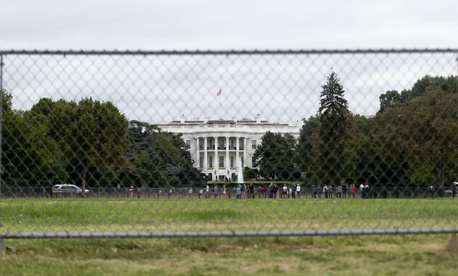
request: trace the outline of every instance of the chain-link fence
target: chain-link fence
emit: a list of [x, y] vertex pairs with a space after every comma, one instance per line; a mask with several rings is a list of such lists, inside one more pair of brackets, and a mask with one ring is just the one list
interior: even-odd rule
[[0, 88], [2, 95], [0, 217], [0, 238], [117, 237], [249, 236], [405, 233], [448, 233], [457, 231], [456, 218], [458, 204], [454, 200], [458, 183], [458, 49], [426, 49], [416, 50], [206, 51], [161, 52], [57, 51], [0, 51]]

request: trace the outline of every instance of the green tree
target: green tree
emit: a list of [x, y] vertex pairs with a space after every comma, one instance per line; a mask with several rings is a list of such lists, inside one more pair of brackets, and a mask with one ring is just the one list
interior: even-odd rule
[[344, 90], [336, 74], [333, 71], [327, 78], [327, 83], [322, 86], [323, 90], [320, 97], [320, 103], [319, 112], [321, 121], [320, 123], [319, 136], [321, 144], [319, 146], [319, 173], [323, 183], [330, 183], [333, 185], [340, 183], [341, 179], [346, 179], [348, 176], [347, 164], [348, 160], [345, 154], [345, 143], [349, 137], [348, 128], [349, 123], [348, 118], [350, 114], [347, 102], [344, 96]]
[[401, 156], [408, 162], [409, 173], [412, 181], [429, 182], [433, 179], [440, 187], [444, 187], [447, 182], [452, 181], [451, 177], [458, 171], [458, 146], [458, 94], [446, 92], [437, 87], [430, 87], [423, 96], [418, 96], [400, 104], [391, 107], [378, 114], [374, 119], [374, 127], [371, 133], [374, 140], [378, 146], [378, 152], [388, 164]]
[[47, 134], [59, 143], [60, 148], [64, 152], [68, 165], [67, 169], [72, 177], [81, 181], [83, 190], [85, 189], [89, 170], [98, 172], [105, 181], [110, 182], [116, 179], [119, 174], [121, 169], [125, 164], [124, 159], [128, 144], [126, 136], [128, 125], [128, 121], [111, 102], [100, 102], [87, 98], [77, 102], [69, 102], [62, 100], [53, 103], [50, 99], [43, 99], [32, 108], [32, 114], [40, 114], [45, 117], [45, 120], [48, 127]]
[[416, 82], [410, 90], [404, 90], [401, 94], [403, 103], [411, 99], [416, 97], [425, 95], [429, 89], [433, 88], [433, 87], [441, 90], [448, 93], [458, 93], [458, 84], [456, 76], [443, 77], [441, 76], [432, 77], [432, 76], [427, 75]]
[[3, 104], [2, 154], [2, 177], [6, 184], [16, 184], [22, 186], [26, 185], [35, 186], [48, 186], [52, 178], [58, 181], [66, 179], [67, 175], [65, 171], [65, 161], [57, 143], [47, 135], [47, 126], [43, 124], [33, 115], [28, 112], [18, 111], [12, 110], [12, 95], [2, 90]]
[[182, 138], [181, 134], [176, 135], [168, 132], [164, 132], [156, 126], [145, 122], [135, 121], [130, 121], [128, 135], [131, 145], [127, 155], [130, 162], [130, 180], [136, 182], [140, 182], [143, 187], [151, 186], [160, 187], [166, 185], [176, 185], [179, 183], [191, 183], [201, 179], [201, 172], [194, 168], [190, 153], [187, 149], [186, 145]]
[[321, 124], [320, 115], [316, 115], [303, 120], [303, 125], [300, 131], [300, 135], [298, 140], [297, 147], [294, 158], [295, 162], [300, 170], [303, 174], [306, 184], [316, 184], [320, 181], [317, 173], [319, 165], [318, 158], [319, 131]]
[[401, 101], [401, 96], [398, 91], [392, 90], [390, 90], [383, 94], [379, 97], [380, 103], [380, 112], [384, 110], [384, 109], [397, 103], [400, 103]]
[[273, 133], [269, 131], [262, 137], [262, 143], [257, 147], [253, 156], [257, 160], [257, 164], [260, 168], [259, 173], [264, 177], [270, 179], [274, 179], [276, 178], [284, 180], [290, 180], [297, 179], [301, 176], [296, 166], [293, 158], [297, 143], [296, 139], [290, 134], [283, 135], [279, 133]]
[[394, 105], [400, 103], [404, 103], [411, 99], [416, 97], [425, 95], [426, 91], [431, 88], [435, 87], [449, 93], [458, 93], [458, 84], [456, 76], [443, 77], [439, 76], [434, 77], [427, 75], [415, 82], [411, 89], [404, 90], [400, 93], [394, 90], [388, 91], [379, 97], [380, 101], [380, 108], [379, 112], [382, 112], [386, 108]]

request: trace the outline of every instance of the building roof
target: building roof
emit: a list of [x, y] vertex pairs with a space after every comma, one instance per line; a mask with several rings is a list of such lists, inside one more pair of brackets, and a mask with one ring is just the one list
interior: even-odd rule
[[212, 120], [208, 120], [208, 118], [201, 119], [195, 118], [188, 120], [185, 119], [184, 115], [181, 116], [181, 120], [175, 120], [167, 124], [168, 123], [158, 125], [214, 125], [216, 124], [223, 125], [228, 125], [226, 124], [235, 125], [248, 125], [281, 126], [289, 126], [288, 124], [282, 123], [272, 123], [266, 120], [261, 120], [259, 114], [254, 118], [256, 119], [244, 118], [237, 120], [234, 116], [234, 119], [223, 119], [223, 118]]

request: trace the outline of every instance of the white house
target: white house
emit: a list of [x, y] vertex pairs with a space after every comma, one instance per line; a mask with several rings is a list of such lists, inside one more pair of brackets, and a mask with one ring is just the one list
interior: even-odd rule
[[199, 169], [213, 180], [224, 180], [227, 178], [231, 179], [238, 174], [238, 164], [237, 160], [241, 160], [242, 167], [247, 167], [254, 168], [256, 162], [252, 159], [256, 148], [261, 142], [262, 137], [267, 131], [284, 134], [289, 133], [298, 139], [301, 126], [298, 122], [295, 126], [286, 124], [272, 123], [261, 119], [259, 113], [254, 120], [245, 118], [241, 119], [234, 118], [231, 120], [220, 119], [216, 120], [209, 120], [207, 117], [202, 120], [196, 119], [191, 119], [187, 120], [183, 114], [179, 121], [173, 121], [168, 124], [159, 124], [158, 127], [165, 131], [173, 133], [182, 133], [183, 138], [186, 143], [194, 161], [194, 166]]

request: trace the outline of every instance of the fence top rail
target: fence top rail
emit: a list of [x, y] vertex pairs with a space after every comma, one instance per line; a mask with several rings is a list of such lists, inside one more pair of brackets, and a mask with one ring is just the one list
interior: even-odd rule
[[92, 238], [96, 239], [117, 238], [194, 238], [217, 237], [267, 237], [290, 236], [333, 236], [372, 235], [401, 235], [424, 234], [454, 234], [458, 232], [458, 228], [421, 228], [417, 229], [372, 229], [362, 230], [358, 229], [330, 230], [310, 230], [272, 231], [226, 231], [204, 232], [125, 232], [85, 233], [68, 232], [62, 233], [12, 233], [0, 234], [0, 238], [9, 239], [83, 239]]
[[290, 49], [284, 50], [280, 49], [274, 50], [160, 50], [156, 51], [140, 50], [135, 51], [129, 50], [0, 50], [0, 55], [70, 55], [74, 56], [81, 55], [115, 55], [138, 56], [161, 55], [296, 55], [300, 54], [313, 55], [340, 54], [391, 54], [395, 53], [400, 54], [414, 54], [437, 53], [454, 53], [458, 54], [458, 48], [440, 48], [430, 49], [426, 48], [418, 49], [412, 48], [414, 49], [316, 49], [300, 49], [296, 50]]

